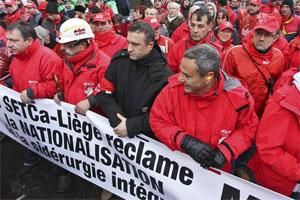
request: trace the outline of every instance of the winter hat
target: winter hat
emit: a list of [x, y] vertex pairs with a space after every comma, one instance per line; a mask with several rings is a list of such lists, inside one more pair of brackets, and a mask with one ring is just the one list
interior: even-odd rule
[[53, 14], [59, 14], [58, 9], [58, 4], [55, 2], [48, 2], [47, 6], [46, 7], [46, 13]]
[[74, 11], [75, 11], [85, 14], [86, 10], [86, 8], [84, 6], [80, 5], [76, 5], [74, 9]]
[[46, 29], [39, 25], [40, 26], [36, 26], [34, 29], [37, 35], [40, 39], [41, 40], [44, 42], [47, 36], [47, 35], [51, 34], [48, 32], [50, 31]]
[[281, 6], [284, 5], [288, 5], [290, 8], [293, 14], [294, 12], [294, 4], [293, 0], [284, 0], [281, 5]]

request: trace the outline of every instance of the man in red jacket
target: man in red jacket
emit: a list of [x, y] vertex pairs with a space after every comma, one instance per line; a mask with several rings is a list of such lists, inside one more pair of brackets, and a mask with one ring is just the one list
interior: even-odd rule
[[5, 6], [7, 11], [7, 15], [4, 18], [4, 22], [5, 22], [7, 26], [12, 23], [16, 22], [21, 19], [22, 13], [21, 9], [18, 6], [17, 2], [14, 0], [5, 0]]
[[[29, 23], [18, 21], [20, 22], [12, 23], [7, 29], [7, 48], [13, 56], [9, 69], [11, 75], [13, 80], [13, 89], [16, 91], [21, 93], [20, 98], [23, 103], [30, 103], [37, 98], [52, 98], [56, 92], [56, 85], [53, 76], [61, 74], [62, 62], [60, 58], [51, 50], [41, 45], [36, 33]], [[25, 151], [24, 166], [31, 166], [36, 163], [38, 157], [30, 151]]]
[[[57, 38], [57, 42], [61, 44], [65, 55], [64, 57], [63, 78], [63, 101], [76, 105], [75, 111], [81, 114], [85, 115], [90, 106], [88, 98], [99, 92], [100, 85], [99, 85], [110, 62], [110, 57], [98, 49], [96, 44], [93, 39], [94, 35], [90, 26], [86, 21], [78, 18], [72, 18], [63, 23], [60, 29], [60, 37]], [[57, 93], [55, 96], [55, 101], [59, 103], [61, 96]], [[75, 23], [78, 26], [74, 26]]]
[[300, 25], [300, 17], [294, 14], [294, 1], [292, 0], [284, 0], [281, 5], [280, 8], [280, 13], [282, 17], [281, 26], [281, 31], [288, 42], [289, 42], [296, 37], [298, 29], [298, 28]]
[[237, 158], [240, 154], [247, 150], [254, 141], [258, 120], [254, 110], [254, 103], [252, 98], [247, 91], [238, 80], [230, 77], [220, 70], [221, 59], [218, 53], [213, 47], [207, 44], [202, 44], [194, 47], [185, 53], [180, 65], [180, 73], [169, 78], [169, 83], [160, 93], [157, 97], [151, 110], [150, 117], [150, 125], [157, 138], [171, 149], [185, 152], [204, 167], [214, 166], [230, 172], [230, 161]]
[[210, 24], [212, 20], [211, 16], [205, 8], [199, 8], [192, 13], [190, 18], [189, 27], [190, 33], [189, 37], [181, 40], [176, 43], [171, 50], [168, 55], [168, 63], [172, 71], [176, 73], [180, 71], [179, 67], [180, 63], [185, 51], [190, 48], [196, 45], [206, 43], [210, 44], [216, 48], [219, 51], [220, 55], [222, 51], [222, 47], [221, 45], [217, 40], [210, 28]]
[[266, 15], [267, 14], [262, 13], [261, 14], [259, 10], [261, 3], [261, 1], [259, 0], [251, 0], [245, 9], [240, 9], [238, 13], [238, 30], [240, 38], [242, 39], [250, 33], [256, 25], [258, 21]]
[[194, 6], [190, 7], [188, 15], [188, 19], [186, 19], [186, 21], [181, 24], [173, 33], [171, 38], [174, 43], [175, 43], [180, 40], [184, 38], [188, 38], [190, 34], [189, 25], [188, 27], [189, 20], [191, 16], [192, 13], [196, 10], [200, 8], [200, 7], [196, 5], [192, 5]]
[[255, 110], [259, 117], [261, 117], [267, 100], [269, 95], [273, 93], [273, 86], [275, 82], [281, 75], [284, 70], [284, 58], [282, 52], [272, 46], [275, 40], [276, 31], [278, 30], [279, 24], [275, 17], [271, 16], [266, 16], [254, 29], [254, 37], [241, 45], [231, 48], [226, 55], [223, 64], [224, 70], [231, 75], [236, 77], [242, 80], [246, 83], [249, 90], [255, 101]]
[[113, 30], [113, 26], [111, 18], [109, 14], [107, 13], [100, 13], [94, 16], [92, 23], [93, 25], [93, 29], [95, 36], [95, 41], [99, 49], [105, 53], [111, 58], [119, 51], [123, 49], [127, 49], [127, 40], [123, 36], [116, 34]]
[[[98, 49], [93, 39], [94, 35], [90, 26], [86, 21], [78, 18], [72, 18], [63, 23], [60, 29], [60, 35], [57, 39], [57, 42], [61, 44], [64, 52], [64, 60], [65, 60], [63, 68], [63, 87], [61, 88], [63, 93], [57, 93], [54, 98], [54, 99], [59, 105], [61, 100], [75, 105], [75, 112], [85, 115], [86, 111], [91, 108], [89, 100], [91, 98], [100, 91], [100, 83], [109, 64], [110, 60], [108, 56]], [[63, 192], [69, 189], [70, 183], [71, 182], [69, 174], [64, 171], [61, 171], [58, 181], [58, 192]]]
[[156, 42], [159, 46], [161, 50], [164, 54], [168, 54], [168, 53], [172, 48], [174, 45], [173, 41], [168, 37], [164, 36], [160, 34], [160, 30], [159, 29], [160, 25], [157, 20], [156, 18], [152, 17], [146, 17], [144, 20], [144, 22], [148, 23], [155, 31], [155, 38]]
[[[272, 190], [299, 200], [300, 194], [300, 136], [300, 128], [299, 124], [300, 116], [300, 71], [294, 77], [293, 84], [287, 84], [278, 90], [276, 92], [269, 100], [259, 126], [256, 139], [257, 153], [249, 163], [249, 165], [253, 170], [257, 179], [257, 183]], [[298, 196], [293, 196], [292, 192], [296, 195]]]

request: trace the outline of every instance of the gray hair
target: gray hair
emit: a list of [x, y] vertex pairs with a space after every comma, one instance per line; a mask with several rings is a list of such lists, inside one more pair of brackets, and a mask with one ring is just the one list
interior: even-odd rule
[[217, 78], [220, 70], [220, 65], [221, 63], [220, 56], [216, 49], [212, 46], [208, 44], [200, 44], [202, 45], [197, 45], [193, 47], [185, 52], [184, 57], [186, 58], [195, 60], [199, 70], [200, 76], [205, 76], [208, 72], [213, 72], [215, 76], [215, 78]]

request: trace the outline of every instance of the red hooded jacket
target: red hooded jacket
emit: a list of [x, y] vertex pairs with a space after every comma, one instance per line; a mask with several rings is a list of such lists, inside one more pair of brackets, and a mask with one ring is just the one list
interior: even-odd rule
[[214, 148], [218, 148], [224, 155], [228, 161], [222, 170], [230, 171], [230, 161], [238, 156], [243, 152], [250, 147], [254, 140], [258, 122], [257, 116], [254, 111], [254, 102], [252, 98], [238, 80], [230, 77], [220, 72], [219, 80], [209, 92], [200, 96], [193, 94], [184, 94], [184, 85], [178, 81], [178, 74], [169, 78], [169, 83], [160, 93], [157, 97], [152, 107], [150, 115], [150, 122], [151, 128], [154, 132], [156, 137], [163, 143], [173, 150], [178, 150], [182, 151], [180, 144], [184, 136], [188, 134], [198, 139]]
[[179, 26], [173, 33], [171, 37], [172, 41], [175, 43], [180, 40], [184, 39], [189, 38], [190, 33], [189, 31], [188, 22], [187, 20]]
[[127, 41], [123, 36], [115, 34], [115, 32], [111, 30], [112, 31], [102, 32], [96, 32], [95, 35], [95, 41], [99, 49], [109, 56], [111, 58], [112, 58], [114, 54], [122, 49], [127, 49], [128, 46]]
[[62, 64], [62, 60], [53, 51], [48, 48], [41, 45], [37, 38], [32, 44], [26, 51], [13, 56], [12, 62], [9, 67], [10, 73], [13, 79], [13, 89], [18, 92], [21, 92], [30, 88], [33, 90], [33, 98], [52, 98], [56, 92], [56, 84], [54, 80], [54, 74], [61, 76]]
[[[273, 47], [266, 53], [264, 54], [259, 53], [254, 47], [253, 40], [249, 40], [242, 45], [239, 45], [230, 49], [226, 55], [224, 60], [223, 67], [225, 71], [229, 74], [238, 78], [244, 81], [249, 89], [250, 92], [254, 99], [255, 103], [255, 109], [258, 116], [261, 116], [267, 100], [271, 91], [269, 90], [264, 77], [258, 69], [252, 60], [253, 59], [257, 64], [259, 66], [267, 72], [267, 74], [271, 75], [274, 82], [279, 78], [284, 70], [284, 59], [283, 55], [281, 51]], [[270, 78], [265, 76], [267, 80]], [[250, 55], [249, 57], [248, 52]]]
[[169, 53], [167, 58], [168, 62], [169, 65], [172, 71], [176, 73], [180, 71], [179, 67], [180, 65], [181, 60], [186, 50], [196, 45], [201, 44], [205, 44], [203, 43], [209, 44], [215, 47], [218, 51], [221, 56], [222, 54], [222, 46], [216, 38], [212, 32], [208, 32], [207, 36], [203, 39], [197, 42], [190, 39], [190, 37], [179, 41], [176, 43], [175, 44]]
[[96, 47], [95, 41], [92, 41], [89, 46], [86, 50], [78, 54], [73, 57], [66, 57], [64, 64], [63, 73], [64, 81], [64, 100], [67, 102], [75, 105], [82, 100], [87, 99], [89, 95], [99, 93], [99, 85], [110, 62], [110, 58]]
[[259, 126], [256, 139], [256, 144], [258, 152], [249, 163], [250, 168], [254, 171], [258, 184], [285, 195], [290, 196], [295, 185], [300, 179], [300, 128], [299, 124], [300, 120], [300, 91], [293, 85], [286, 85], [279, 89], [269, 100]]

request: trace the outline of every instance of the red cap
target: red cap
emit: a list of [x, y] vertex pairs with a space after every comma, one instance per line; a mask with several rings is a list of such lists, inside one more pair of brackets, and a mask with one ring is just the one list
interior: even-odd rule
[[36, 7], [35, 3], [29, 2], [31, 3], [26, 3], [28, 4], [24, 7], [32, 8], [36, 8]]
[[250, 0], [249, 4], [253, 4], [259, 6], [261, 3], [261, 1], [259, 0]]
[[38, 5], [38, 10], [43, 11], [45, 11], [46, 10], [47, 2], [44, 1], [42, 2]]
[[93, 22], [102, 22], [111, 21], [111, 16], [107, 13], [98, 13], [100, 14], [96, 14], [93, 20]]
[[145, 17], [143, 21], [149, 24], [154, 30], [158, 28], [160, 25], [161, 24], [159, 24], [157, 19], [153, 17]]
[[268, 32], [272, 33], [276, 32], [280, 28], [279, 26], [278, 19], [277, 21], [276, 17], [272, 16], [265, 16], [259, 20], [257, 24], [254, 28], [254, 31], [258, 29], [262, 29]]
[[16, 1], [14, 0], [6, 0], [4, 1], [5, 5], [16, 5]]
[[230, 28], [233, 32], [234, 28], [233, 30], [233, 25], [228, 21], [223, 21], [225, 22], [221, 22], [221, 24], [219, 26], [219, 30], [221, 31], [228, 28], [229, 30]]

